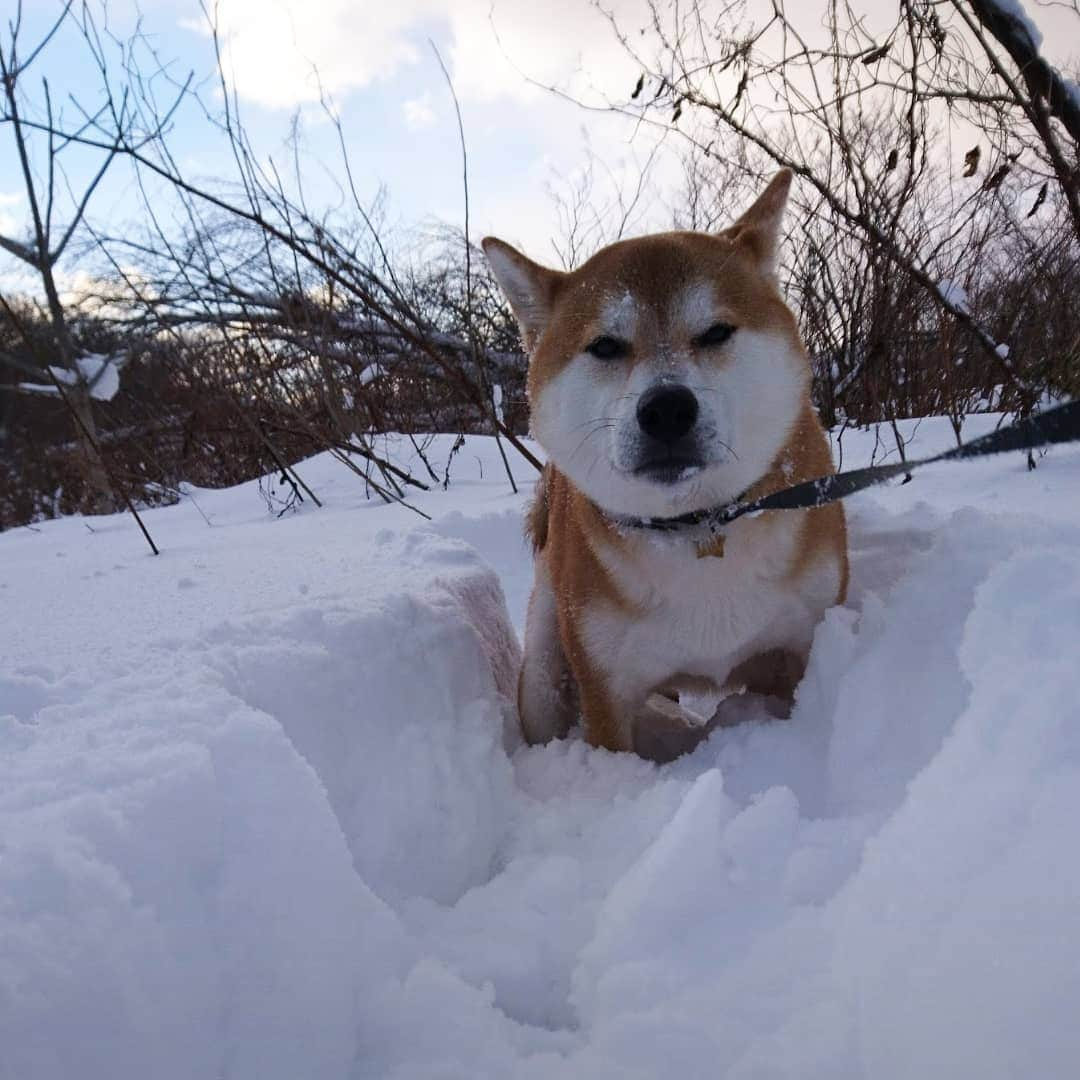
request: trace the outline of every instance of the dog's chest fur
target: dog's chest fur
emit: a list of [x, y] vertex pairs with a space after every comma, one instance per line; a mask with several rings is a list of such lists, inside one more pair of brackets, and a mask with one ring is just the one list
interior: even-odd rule
[[620, 538], [618, 546], [596, 541], [594, 551], [623, 603], [594, 603], [580, 613], [582, 643], [593, 661], [611, 680], [610, 690], [620, 698], [633, 700], [664, 683], [678, 683], [681, 677], [706, 681], [720, 689], [733, 669], [753, 655], [772, 648], [806, 649], [821, 611], [838, 594], [840, 571], [833, 561], [824, 558], [792, 578], [799, 540], [799, 520], [774, 516], [735, 523], [725, 535], [722, 556], [701, 555], [691, 538], [645, 532]]

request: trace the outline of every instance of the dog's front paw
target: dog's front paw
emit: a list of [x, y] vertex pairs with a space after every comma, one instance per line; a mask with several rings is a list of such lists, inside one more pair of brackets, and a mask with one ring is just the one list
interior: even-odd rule
[[677, 700], [662, 694], [655, 693], [650, 695], [635, 717], [634, 726], [634, 750], [639, 756], [657, 763], [668, 763], [691, 751], [707, 736], [710, 729], [704, 718], [689, 710]]

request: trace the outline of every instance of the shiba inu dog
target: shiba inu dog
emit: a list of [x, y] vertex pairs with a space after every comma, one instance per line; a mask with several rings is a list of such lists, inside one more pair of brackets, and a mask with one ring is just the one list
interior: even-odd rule
[[495, 237], [484, 240], [484, 250], [517, 318], [529, 358], [528, 388], [533, 434], [549, 457], [528, 522], [536, 559], [517, 697], [523, 733], [532, 744], [565, 735], [580, 714], [589, 743], [614, 750], [641, 749], [643, 728], [661, 716], [680, 718], [679, 698], [692, 693], [750, 691], [790, 701], [802, 675], [815, 626], [828, 607], [844, 600], [848, 571], [844, 512], [839, 503], [804, 511], [773, 511], [739, 519], [717, 537], [695, 524], [660, 532], [644, 524], [755, 497], [834, 471], [827, 440], [809, 399], [811, 372], [794, 317], [782, 299], [775, 275], [775, 253], [792, 174], [783, 170], [733, 226], [716, 234], [673, 232], [612, 243], [571, 273], [545, 269]]

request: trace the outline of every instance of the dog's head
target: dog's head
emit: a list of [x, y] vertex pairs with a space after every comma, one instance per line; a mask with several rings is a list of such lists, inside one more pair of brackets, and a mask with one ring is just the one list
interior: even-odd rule
[[608, 512], [636, 516], [670, 516], [731, 500], [766, 474], [788, 440], [808, 392], [810, 372], [793, 317], [780, 296], [774, 274], [775, 247], [792, 174], [783, 171], [733, 226], [717, 234], [675, 232], [622, 241], [603, 249], [571, 273], [541, 267], [494, 237], [484, 240], [485, 252], [518, 320], [530, 359], [528, 384], [533, 433], [558, 469], [592, 500]]

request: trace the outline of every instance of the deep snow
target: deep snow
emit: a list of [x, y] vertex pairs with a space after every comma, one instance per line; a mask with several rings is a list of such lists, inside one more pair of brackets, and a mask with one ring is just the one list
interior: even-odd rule
[[[531, 573], [519, 513], [491, 441], [471, 437], [456, 458], [453, 485], [417, 500], [435, 521], [366, 500], [357, 477], [322, 457], [300, 466], [327, 506], [274, 519], [251, 483], [145, 515], [164, 554], [152, 559], [128, 518], [68, 519], [0, 535], [0, 1078], [164, 1078], [751, 1078], [1074, 1078], [1080, 1059], [1080, 663], [1080, 449], [1057, 448], [1029, 475], [1020, 455], [924, 470], [907, 486], [876, 489], [848, 501], [853, 560], [851, 600], [822, 623], [792, 720], [770, 723], [750, 704], [745, 725], [715, 732], [692, 756], [662, 767], [569, 741], [531, 750], [517, 744], [508, 700]], [[950, 444], [944, 421], [923, 421], [911, 451], [919, 456]], [[842, 464], [866, 464], [877, 435], [847, 432]]]

